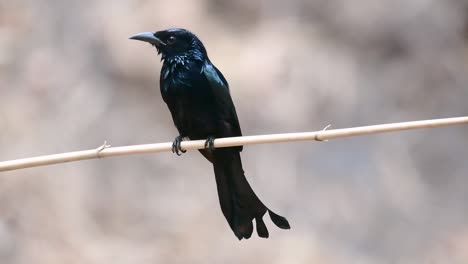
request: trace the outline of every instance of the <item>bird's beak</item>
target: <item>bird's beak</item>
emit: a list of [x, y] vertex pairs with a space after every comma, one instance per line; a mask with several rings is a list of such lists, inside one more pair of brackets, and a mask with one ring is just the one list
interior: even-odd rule
[[165, 46], [166, 44], [159, 39], [160, 38], [155, 37], [153, 32], [142, 32], [144, 33], [139, 33], [134, 35], [129, 38], [130, 39], [138, 40], [147, 42], [157, 46]]

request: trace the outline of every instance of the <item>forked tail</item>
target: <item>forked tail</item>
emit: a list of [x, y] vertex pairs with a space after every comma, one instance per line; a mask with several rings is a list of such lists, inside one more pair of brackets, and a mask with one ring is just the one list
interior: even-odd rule
[[255, 218], [257, 234], [261, 237], [268, 238], [269, 234], [268, 230], [262, 218], [264, 214], [268, 211], [271, 219], [274, 224], [280, 228], [285, 229], [290, 229], [290, 226], [286, 218], [277, 214], [270, 210], [264, 205], [253, 191], [246, 178], [243, 170], [239, 151], [233, 148], [219, 148], [214, 151], [213, 160], [214, 169], [218, 192], [219, 199], [222, 211], [231, 228], [240, 241], [242, 238], [249, 239], [253, 231], [253, 225], [252, 220]]

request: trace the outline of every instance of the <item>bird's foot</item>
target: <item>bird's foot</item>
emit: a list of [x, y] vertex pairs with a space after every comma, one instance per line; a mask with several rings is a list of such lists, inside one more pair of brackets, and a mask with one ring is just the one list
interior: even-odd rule
[[180, 135], [178, 136], [177, 136], [173, 142], [172, 147], [172, 152], [179, 156], [180, 156], [187, 151], [181, 148], [181, 142], [183, 141], [183, 137]]
[[214, 143], [215, 137], [211, 136], [209, 136], [205, 142], [204, 147], [210, 151], [211, 152], [213, 152], [215, 150]]

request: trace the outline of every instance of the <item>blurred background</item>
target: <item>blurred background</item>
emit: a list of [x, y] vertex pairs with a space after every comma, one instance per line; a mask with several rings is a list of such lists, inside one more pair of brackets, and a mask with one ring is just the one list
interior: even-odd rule
[[[199, 36], [207, 48], [211, 59], [229, 80], [244, 135], [320, 130], [330, 123], [334, 128], [468, 115], [468, 2], [464, 0], [360, 0], [279, 0], [106, 1], [0, 0], [0, 161], [98, 147], [106, 140], [114, 146], [172, 141], [177, 134], [159, 91], [160, 60], [151, 45], [127, 39], [135, 33], [177, 27], [188, 28]], [[279, 230], [265, 217], [271, 233], [267, 240], [253, 236], [251, 240], [239, 242], [228, 226], [219, 207], [212, 167], [198, 152], [191, 151], [180, 157], [167, 153], [122, 157], [79, 162], [0, 173], [0, 264], [192, 263], [468, 263], [468, 127], [459, 126], [316, 142], [272, 144], [245, 147], [243, 154], [244, 168], [254, 190], [269, 207], [288, 218], [292, 226], [290, 231]]]

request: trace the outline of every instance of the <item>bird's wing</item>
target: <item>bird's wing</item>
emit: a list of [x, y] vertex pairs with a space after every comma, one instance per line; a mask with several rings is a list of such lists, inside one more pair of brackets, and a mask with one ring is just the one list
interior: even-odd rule
[[224, 122], [227, 122], [230, 127], [229, 129], [230, 135], [226, 136], [242, 136], [242, 135], [237, 115], [230, 93], [228, 84], [226, 80], [222, 74], [211, 62], [207, 61], [204, 65], [202, 69], [202, 73], [206, 78], [219, 106], [218, 109]]

